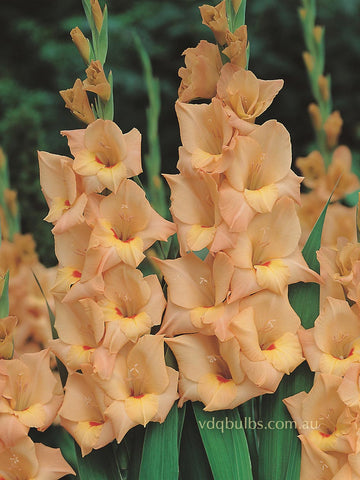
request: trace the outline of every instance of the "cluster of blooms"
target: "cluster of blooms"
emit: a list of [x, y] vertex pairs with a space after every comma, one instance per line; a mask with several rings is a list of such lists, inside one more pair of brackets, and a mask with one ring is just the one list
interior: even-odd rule
[[322, 247], [318, 253], [324, 284], [321, 288], [321, 297], [322, 309], [312, 329], [300, 329], [299, 336], [305, 357], [312, 371], [316, 372], [314, 386], [308, 394], [303, 392], [284, 400], [294, 420], [301, 426], [306, 420], [306, 428], [299, 428], [302, 451], [301, 478], [310, 478], [310, 473], [320, 479], [360, 479], [359, 431], [360, 393], [359, 387], [360, 371], [360, 280], [359, 276], [360, 258], [360, 243], [350, 243], [344, 238], [339, 238], [338, 248]]
[[12, 359], [13, 351], [14, 331], [17, 321], [15, 315], [0, 319], [0, 478], [6, 479], [43, 480], [57, 480], [67, 474], [75, 474], [72, 469], [63, 458], [59, 449], [50, 448], [41, 444], [34, 444], [28, 434], [30, 428], [35, 428], [40, 431], [46, 430], [54, 420], [63, 400], [63, 394], [60, 383], [50, 369], [50, 353], [48, 349], [33, 353], [25, 353]]
[[[50, 293], [50, 286], [53, 282], [55, 271], [54, 269], [44, 267], [39, 261], [35, 249], [35, 244], [31, 235], [14, 234], [12, 243], [8, 240], [3, 240], [0, 247], [0, 274], [3, 285], [6, 272], [9, 272], [9, 311], [11, 316], [16, 316], [18, 320], [14, 334], [14, 345], [18, 354], [39, 351], [47, 345], [51, 338], [51, 331], [47, 306], [43, 294], [44, 293], [51, 307], [54, 302]], [[35, 279], [35, 275], [43, 289], [42, 293]]]
[[[204, 23], [212, 29], [223, 54], [231, 60], [223, 65], [218, 47], [205, 41], [185, 51], [185, 68], [180, 69], [181, 82], [176, 110], [179, 122], [182, 145], [179, 150], [178, 175], [165, 175], [171, 189], [171, 212], [177, 228], [181, 257], [174, 260], [157, 261], [168, 285], [168, 304], [160, 332], [171, 338], [165, 339], [177, 359], [180, 375], [180, 406], [187, 400], [203, 402], [208, 411], [235, 407], [253, 397], [275, 391], [285, 373], [289, 374], [304, 360], [297, 332], [301, 323], [287, 299], [288, 285], [299, 281], [319, 281], [318, 276], [308, 268], [299, 250], [300, 226], [295, 207], [300, 198], [299, 186], [301, 181], [291, 170], [291, 147], [289, 135], [283, 125], [272, 119], [259, 126], [254, 121], [271, 103], [283, 84], [282, 80], [266, 81], [257, 79], [246, 67], [247, 31], [244, 25], [231, 34], [226, 18], [225, 1], [214, 7], [206, 5], [200, 8]], [[203, 249], [208, 252], [204, 261], [193, 253]], [[198, 98], [211, 100], [205, 103], [187, 103]]]
[[[338, 237], [341, 236], [352, 242], [356, 241], [353, 228], [356, 212], [356, 207], [347, 207], [338, 202], [346, 196], [360, 188], [360, 184], [356, 174], [351, 172], [352, 158], [350, 149], [343, 144], [333, 150], [331, 163], [326, 170], [323, 158], [319, 151], [313, 151], [306, 157], [299, 157], [295, 163], [304, 176], [304, 183], [311, 191], [301, 194], [301, 205], [298, 209], [298, 213], [301, 223], [302, 230], [301, 245], [305, 244], [307, 238], [326, 203], [332, 193], [332, 202], [328, 208], [323, 231], [322, 244], [329, 246], [336, 246]], [[336, 138], [336, 143], [340, 132], [341, 124], [338, 124], [338, 130]], [[333, 112], [333, 116], [339, 112]]]
[[144, 276], [137, 267], [145, 256], [143, 252], [157, 240], [165, 240], [175, 232], [175, 226], [160, 216], [150, 205], [143, 190], [130, 178], [141, 172], [141, 135], [136, 129], [124, 134], [116, 124], [109, 120], [98, 119], [83, 129], [62, 132], [67, 138], [73, 158], [43, 152], [39, 153], [41, 185], [50, 210], [46, 219], [54, 224], [55, 249], [59, 264], [53, 291], [55, 298], [55, 325], [59, 338], [50, 343], [51, 348], [67, 368], [69, 374], [66, 384], [64, 402], [59, 412], [62, 426], [76, 439], [84, 455], [107, 444], [115, 439], [120, 442], [128, 430], [138, 424], [146, 425], [150, 421], [163, 422], [177, 397], [178, 373], [165, 365], [163, 336], [150, 335], [152, 327], [160, 324], [166, 302], [157, 275]]

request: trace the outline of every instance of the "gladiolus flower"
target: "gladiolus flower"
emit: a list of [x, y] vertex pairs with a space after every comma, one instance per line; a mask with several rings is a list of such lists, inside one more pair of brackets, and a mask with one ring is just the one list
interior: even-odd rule
[[182, 80], [178, 92], [179, 100], [186, 103], [197, 98], [212, 99], [216, 94], [216, 86], [222, 66], [222, 63], [218, 47], [202, 39], [196, 48], [189, 48], [184, 51], [186, 68], [182, 67], [179, 70], [179, 76]]
[[41, 444], [33, 443], [31, 439], [26, 436], [10, 443], [11, 444], [2, 445], [0, 434], [0, 478], [5, 480], [9, 479], [34, 480], [57, 480], [68, 474], [75, 475], [74, 471], [62, 456], [60, 449], [51, 448]]
[[252, 122], [268, 108], [277, 94], [283, 86], [283, 80], [260, 80], [250, 71], [233, 64], [228, 63], [223, 66], [217, 86], [217, 95], [229, 108], [233, 115], [245, 120]]
[[38, 152], [40, 172], [40, 183], [42, 187], [42, 191], [50, 209], [49, 213], [44, 219], [55, 224], [53, 233], [62, 233], [73, 226], [83, 222], [84, 220], [83, 212], [87, 202], [87, 195], [82, 193], [73, 170], [73, 160], [67, 157], [52, 154], [45, 152]]
[[337, 248], [321, 247], [318, 253], [318, 257], [320, 264], [322, 277], [325, 279], [325, 284], [321, 292], [323, 298], [326, 295], [342, 299], [345, 299], [344, 294], [351, 300], [358, 302], [360, 301], [360, 244], [356, 243], [347, 243], [346, 238], [339, 238]]
[[70, 372], [82, 369], [82, 370], [98, 372], [102, 377], [108, 377], [111, 373], [115, 359], [106, 351], [100, 348], [104, 333], [104, 320], [102, 311], [99, 305], [93, 300], [89, 298], [67, 304], [56, 300], [56, 314], [55, 327], [60, 338], [49, 342], [49, 346], [67, 367]]
[[[194, 169], [199, 169], [209, 173], [222, 173], [230, 163], [233, 146], [233, 137], [235, 131], [229, 123], [228, 118], [218, 99], [213, 99], [212, 104], [198, 104], [194, 105], [177, 102], [175, 107], [178, 118], [182, 143], [185, 150], [191, 154], [191, 164]], [[182, 172], [181, 163], [181, 159], [177, 168]]]
[[250, 380], [260, 387], [273, 391], [276, 390], [284, 374], [289, 374], [304, 360], [300, 343], [297, 333], [300, 323], [300, 319], [292, 309], [287, 299], [267, 291], [262, 291], [240, 302], [240, 312], [232, 319], [230, 327], [240, 345], [242, 366]]
[[212, 252], [218, 251], [227, 248], [234, 247], [236, 240], [236, 234], [231, 233], [228, 227], [221, 217], [218, 204], [219, 200], [218, 187], [215, 179], [205, 173], [189, 171], [189, 173], [176, 175], [164, 175], [171, 189], [171, 205], [170, 209], [174, 221], [177, 227], [177, 232], [180, 245], [180, 253], [183, 255], [190, 250], [194, 251], [198, 251], [206, 247]]
[[65, 389], [65, 395], [63, 404], [59, 412], [61, 420], [61, 424], [74, 438], [81, 448], [82, 457], [86, 455], [93, 449], [99, 449], [112, 442], [115, 437], [111, 423], [109, 419], [105, 417], [104, 413], [110, 400], [96, 383], [92, 375], [73, 373], [68, 377]]
[[139, 337], [145, 334], [150, 334], [151, 327], [160, 324], [162, 315], [166, 302], [159, 282], [156, 275], [143, 276], [140, 270], [135, 269], [125, 264], [121, 264], [109, 270], [104, 275], [105, 286], [104, 293], [104, 298], [98, 302], [104, 314], [105, 328], [105, 334], [103, 342], [104, 347], [108, 348], [111, 353], [118, 353], [125, 344], [130, 341], [135, 343]]
[[30, 353], [21, 355], [19, 359], [5, 360], [0, 360], [0, 383], [4, 383], [0, 393], [0, 413], [7, 413], [15, 416], [27, 427], [34, 427], [43, 432], [52, 423], [63, 400], [61, 389], [49, 366], [50, 357], [49, 350], [44, 350], [37, 353]]
[[63, 301], [67, 302], [102, 294], [104, 290], [104, 284], [102, 275], [102, 271], [104, 266], [102, 260], [106, 253], [106, 249], [102, 248], [93, 250], [88, 253], [88, 248], [90, 237], [92, 230], [87, 224], [83, 223], [70, 229], [66, 232], [60, 235], [55, 235], [55, 252], [59, 262], [56, 279], [52, 289], [54, 293], [59, 294], [63, 296]]
[[353, 453], [356, 449], [357, 433], [357, 426], [355, 417], [341, 399], [337, 391], [341, 383], [341, 378], [337, 376], [323, 374], [319, 374], [316, 378], [313, 386], [309, 393], [301, 392], [293, 396], [283, 400], [297, 426], [298, 430], [301, 435], [305, 436], [310, 445], [312, 445], [325, 452]]
[[235, 248], [227, 251], [233, 261], [235, 269], [231, 282], [231, 302], [261, 290], [266, 289], [276, 293], [284, 295], [287, 291], [287, 285], [298, 281], [315, 282], [321, 281], [319, 275], [309, 269], [298, 248], [298, 243], [301, 232], [293, 201], [289, 198], [283, 197], [277, 201], [271, 212], [258, 215], [251, 221], [246, 232], [240, 233]]
[[310, 366], [311, 370], [319, 372], [343, 376], [347, 369], [354, 363], [360, 363], [360, 326], [359, 317], [346, 301], [328, 297], [325, 302], [322, 310], [315, 322], [313, 328], [306, 330], [303, 329], [298, 332], [305, 356]]
[[285, 195], [300, 203], [300, 187], [301, 177], [296, 176], [290, 168], [291, 164], [291, 147], [289, 134], [283, 126], [276, 121], [271, 120], [262, 125], [248, 135], [237, 137], [235, 143], [233, 151], [234, 160], [230, 163], [228, 168], [224, 172], [227, 180], [223, 181], [219, 189], [219, 205], [220, 213], [227, 223], [231, 231], [244, 231], [253, 217], [258, 213], [266, 213], [271, 211], [276, 201]]
[[185, 333], [200, 332], [206, 335], [216, 335], [222, 342], [234, 336], [228, 327], [231, 319], [238, 311], [238, 305], [228, 305], [226, 301], [229, 290], [229, 285], [233, 272], [233, 266], [227, 254], [220, 252], [214, 257], [209, 255], [205, 261], [200, 260], [196, 255], [192, 253], [177, 259], [162, 261], [156, 259], [168, 285], [168, 304], [160, 332], [169, 335], [175, 335], [179, 333]]
[[123, 355], [119, 355], [110, 381], [101, 383], [103, 389], [113, 400], [105, 412], [106, 417], [112, 422], [117, 441], [120, 442], [129, 429], [139, 424], [144, 425], [151, 421], [163, 423], [173, 404], [178, 397], [177, 390], [178, 372], [165, 365], [164, 354], [164, 343], [163, 336], [145, 335], [133, 346], [124, 346]]
[[89, 249], [93, 249], [101, 246], [115, 251], [118, 257], [118, 263], [123, 262], [135, 267], [145, 258], [143, 251], [149, 247], [157, 240], [165, 240], [175, 232], [174, 224], [162, 218], [150, 205], [143, 190], [131, 180], [126, 180], [117, 194], [106, 196], [99, 203], [99, 216], [91, 236], [89, 244]]
[[232, 339], [225, 342], [219, 342], [216, 337], [197, 334], [183, 335], [166, 340], [176, 358], [180, 370], [179, 390], [180, 394], [179, 407], [188, 400], [195, 401], [201, 401], [205, 406], [204, 411], [211, 411], [236, 408], [235, 407], [256, 396], [270, 392], [260, 388], [250, 381], [242, 367], [240, 359], [240, 347], [236, 340]]
[[74, 159], [73, 167], [75, 172], [84, 177], [84, 187], [87, 194], [94, 192], [100, 192], [106, 188], [116, 193], [121, 183], [124, 179], [137, 175], [142, 172], [141, 165], [141, 136], [138, 130], [134, 129], [124, 135], [119, 127], [113, 122], [109, 120], [98, 119], [87, 127], [85, 131], [61, 132], [68, 137], [70, 149], [75, 158]]

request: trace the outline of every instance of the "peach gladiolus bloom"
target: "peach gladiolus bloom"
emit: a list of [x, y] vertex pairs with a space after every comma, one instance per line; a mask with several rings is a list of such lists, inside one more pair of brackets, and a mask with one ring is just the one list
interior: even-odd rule
[[13, 415], [28, 428], [33, 427], [43, 432], [52, 423], [59, 409], [63, 399], [61, 387], [50, 369], [50, 354], [49, 350], [45, 350], [35, 353], [26, 353], [21, 355], [19, 359], [5, 360], [0, 360], [0, 383], [2, 386], [0, 389], [0, 413], [4, 413]]
[[[298, 166], [305, 176], [305, 180], [305, 184], [314, 189], [320, 198], [327, 201], [337, 182], [338, 183], [332, 196], [333, 201], [341, 199], [347, 194], [359, 189], [360, 184], [357, 175], [351, 172], [352, 157], [350, 149], [347, 146], [341, 145], [334, 150], [331, 163], [326, 172], [324, 165], [324, 161], [320, 153], [315, 151], [311, 153], [306, 157], [300, 157], [296, 162]], [[309, 175], [309, 180], [306, 179]]]
[[357, 433], [358, 427], [356, 417], [351, 412], [349, 408], [341, 399], [337, 391], [341, 383], [341, 378], [337, 376], [325, 374], [319, 374], [316, 378], [313, 386], [309, 393], [301, 392], [283, 400], [297, 426], [299, 433], [306, 437], [310, 445], [314, 446], [325, 452], [351, 453], [355, 452], [357, 440]]
[[222, 65], [220, 54], [218, 47], [202, 39], [199, 44], [194, 48], [188, 48], [182, 53], [185, 57], [185, 63], [186, 67], [181, 67], [178, 72], [179, 76], [182, 80], [178, 92], [179, 100], [186, 103], [198, 98], [210, 99], [216, 96], [216, 87]]
[[113, 192], [117, 192], [121, 183], [124, 179], [137, 175], [142, 172], [141, 163], [141, 135], [138, 130], [134, 129], [124, 135], [119, 127], [113, 122], [109, 120], [98, 119], [87, 127], [85, 131], [79, 130], [61, 132], [68, 137], [70, 149], [75, 158], [74, 159], [73, 167], [75, 172], [83, 177], [84, 181], [84, 189], [87, 194], [94, 192], [100, 192], [107, 188]]
[[289, 197], [300, 203], [300, 183], [302, 178], [297, 176], [291, 169], [291, 146], [289, 134], [283, 125], [271, 119], [246, 136], [240, 136], [236, 138], [233, 154], [234, 158], [224, 173], [227, 180], [223, 181], [219, 189], [219, 204], [220, 212], [232, 231], [244, 231], [253, 217], [258, 213], [266, 213], [271, 211], [276, 201], [283, 196]]
[[360, 413], [360, 363], [355, 363], [348, 368], [338, 389], [338, 393], [343, 402], [353, 411]]
[[348, 243], [345, 238], [339, 237], [337, 244], [337, 248], [321, 247], [317, 254], [320, 264], [321, 270], [321, 274], [326, 280], [324, 289], [327, 295], [331, 295], [343, 299], [345, 294], [351, 300], [358, 303], [360, 302], [360, 243]]
[[300, 343], [297, 333], [300, 323], [300, 319], [291, 307], [286, 297], [281, 297], [268, 291], [264, 291], [253, 295], [240, 302], [240, 312], [232, 319], [230, 327], [240, 345], [241, 351], [240, 355], [242, 366], [250, 380], [260, 387], [273, 391], [276, 390], [284, 374], [289, 374], [304, 360]]
[[[329, 204], [324, 223], [321, 242], [322, 246], [337, 248], [338, 237], [345, 237], [349, 242], [356, 243], [356, 224], [355, 220], [356, 212], [356, 207], [349, 208], [339, 203]], [[301, 248], [304, 246], [310, 233], [326, 203], [324, 200], [320, 200], [315, 191], [305, 194], [301, 194], [301, 205], [297, 207], [297, 211], [301, 226], [302, 233], [299, 244]]]
[[186, 171], [186, 173], [177, 175], [164, 175], [171, 189], [171, 205], [170, 210], [174, 221], [177, 227], [177, 231], [180, 247], [180, 254], [183, 255], [189, 251], [198, 251], [206, 247], [212, 252], [232, 247], [235, 245], [237, 235], [229, 231], [228, 227], [220, 215], [218, 186], [216, 180], [211, 176], [201, 172]]
[[95, 381], [92, 375], [74, 373], [68, 376], [65, 388], [65, 395], [63, 404], [59, 412], [61, 424], [74, 438], [81, 448], [81, 452], [83, 457], [92, 451], [92, 449], [98, 449], [103, 447], [114, 440], [115, 436], [110, 420], [104, 414], [106, 408], [109, 404], [110, 399], [105, 394]]
[[298, 332], [305, 356], [312, 371], [326, 373], [343, 376], [349, 367], [354, 363], [360, 363], [360, 321], [357, 310], [351, 309], [349, 305], [346, 301], [328, 297], [325, 301], [321, 313], [315, 321], [313, 328], [307, 330], [302, 329]]
[[203, 171], [207, 173], [220, 173], [226, 170], [233, 160], [234, 135], [239, 134], [230, 124], [226, 113], [221, 104], [220, 100], [214, 98], [210, 104], [187, 104], [177, 101], [175, 107], [179, 123], [181, 140], [185, 151], [181, 151], [181, 156], [178, 165], [178, 169], [183, 173], [182, 163], [190, 163], [194, 169]]
[[63, 297], [63, 301], [67, 302], [89, 297], [96, 297], [103, 293], [104, 285], [102, 274], [103, 263], [101, 261], [106, 253], [106, 249], [102, 248], [88, 252], [88, 248], [90, 237], [92, 230], [85, 222], [72, 228], [66, 232], [60, 235], [55, 235], [55, 252], [59, 262], [57, 274], [52, 290], [54, 294], [59, 294]]
[[320, 282], [320, 276], [309, 269], [299, 250], [298, 243], [301, 233], [299, 221], [297, 217], [293, 200], [284, 196], [277, 201], [271, 212], [258, 215], [251, 221], [246, 232], [240, 233], [236, 247], [227, 251], [235, 266], [235, 270], [231, 282], [231, 293], [230, 302], [234, 301], [261, 290], [267, 289], [275, 293], [285, 295], [287, 291], [287, 285], [298, 281], [313, 282]]
[[100, 345], [104, 334], [104, 319], [102, 311], [99, 305], [92, 298], [87, 298], [77, 302], [65, 303], [56, 300], [55, 323], [55, 327], [60, 338], [49, 342], [49, 346], [56, 355], [66, 366], [70, 372], [78, 370], [94, 371], [99, 373], [102, 377], [108, 377], [111, 373], [115, 359]]
[[326, 452], [322, 450], [308, 439], [305, 435], [298, 435], [302, 445], [301, 456], [301, 461], [300, 480], [318, 479], [325, 480], [357, 480], [360, 478], [352, 475], [349, 461], [352, 455], [330, 452]]
[[162, 423], [165, 419], [178, 396], [177, 390], [178, 380], [178, 372], [171, 368], [166, 366], [164, 356], [164, 341], [162, 336], [146, 335], [139, 339], [135, 345], [128, 344], [118, 356], [112, 377], [108, 382], [101, 382], [102, 387], [112, 401], [105, 413], [106, 418], [109, 418], [113, 426], [117, 441], [120, 442], [129, 429], [139, 424], [144, 425], [151, 421]]
[[150, 334], [151, 327], [155, 325], [160, 325], [163, 311], [166, 305], [166, 301], [160, 284], [156, 275], [143, 276], [140, 270], [135, 269], [125, 264], [121, 264], [109, 270], [104, 275], [105, 286], [104, 293], [104, 298], [98, 302], [103, 312], [105, 324], [105, 335], [103, 341], [104, 347], [108, 348], [111, 353], [118, 353], [125, 344], [130, 341], [135, 343], [139, 337], [145, 334]]
[[252, 122], [267, 109], [283, 86], [283, 80], [260, 80], [250, 71], [230, 63], [226, 63], [222, 68], [217, 86], [217, 95], [224, 103], [229, 110], [230, 115], [235, 115], [244, 120]]
[[63, 478], [66, 474], [75, 475], [74, 471], [64, 459], [59, 448], [55, 449], [38, 443], [34, 444], [30, 438], [26, 436], [3, 446], [0, 434], [0, 479], [7, 480], [57, 480]]
[[70, 158], [45, 152], [38, 152], [40, 175], [40, 182], [44, 196], [48, 204], [50, 210], [45, 220], [54, 224], [53, 233], [61, 234], [73, 226], [83, 222], [84, 220], [83, 212], [87, 202], [87, 195], [81, 191], [81, 187], [73, 169], [73, 160]]
[[13, 336], [15, 328], [17, 324], [17, 318], [14, 316], [8, 316], [0, 319], [0, 359], [9, 359], [12, 357], [14, 349], [14, 340]]
[[214, 257], [209, 255], [204, 262], [192, 253], [174, 260], [157, 261], [168, 285], [168, 304], [160, 332], [170, 336], [182, 333], [200, 332], [205, 335], [216, 335], [222, 342], [233, 337], [233, 333], [229, 330], [229, 324], [232, 318], [238, 311], [238, 304], [230, 305], [226, 302], [229, 290], [229, 286], [233, 271], [233, 266], [227, 254], [220, 252]]
[[143, 190], [134, 182], [126, 179], [118, 193], [103, 198], [99, 203], [96, 223], [89, 242], [89, 250], [102, 246], [115, 252], [118, 258], [118, 263], [123, 262], [135, 267], [145, 258], [143, 252], [157, 240], [165, 240], [175, 232], [175, 226], [170, 222], [162, 218], [150, 205]]
[[252, 398], [270, 392], [258, 387], [248, 378], [242, 366], [240, 358], [240, 346], [234, 338], [225, 342], [219, 342], [215, 336], [206, 336], [199, 334], [191, 335], [182, 335], [175, 338], [166, 339], [166, 343], [169, 345], [175, 356], [178, 364], [180, 373], [179, 388], [180, 395], [179, 406], [181, 407], [187, 400], [200, 401], [205, 405], [204, 411], [213, 411], [234, 408]]

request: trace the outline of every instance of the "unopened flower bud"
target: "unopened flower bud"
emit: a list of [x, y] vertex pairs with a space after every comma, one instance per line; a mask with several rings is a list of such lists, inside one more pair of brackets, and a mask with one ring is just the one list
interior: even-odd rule
[[338, 140], [341, 133], [343, 122], [342, 118], [339, 111], [333, 111], [324, 124], [324, 128], [326, 135], [328, 147], [331, 149], [335, 147], [338, 143]]
[[226, 11], [225, 0], [220, 3], [214, 7], [209, 5], [204, 5], [199, 7], [203, 22], [202, 23], [207, 26], [211, 29], [214, 35], [216, 40], [220, 45], [225, 45], [226, 41], [225, 35], [228, 30], [228, 23], [226, 15]]
[[313, 72], [312, 71], [314, 67], [314, 60], [312, 55], [308, 52], [303, 52], [303, 59], [306, 67], [309, 72]]
[[79, 119], [83, 122], [87, 124], [91, 123], [95, 120], [95, 116], [91, 108], [88, 97], [85, 90], [81, 80], [77, 79], [72, 89], [63, 90], [59, 92], [62, 98], [64, 99], [66, 108], [70, 109], [73, 114]]
[[307, 10], [304, 8], [299, 8], [299, 14], [302, 20], [304, 20], [305, 19], [307, 14]]
[[87, 78], [83, 83], [85, 89], [92, 92], [96, 94], [105, 102], [109, 100], [111, 93], [111, 87], [105, 75], [101, 62], [98, 60], [91, 62], [90, 66], [86, 70]]
[[3, 168], [5, 166], [6, 162], [6, 157], [4, 152], [2, 148], [0, 146], [0, 168]]
[[235, 14], [236, 14], [241, 4], [242, 0], [232, 0], [232, 3]]
[[13, 354], [14, 347], [13, 340], [13, 335], [15, 327], [17, 323], [17, 318], [14, 316], [8, 316], [0, 319], [0, 359], [5, 359], [7, 360], [12, 358]]
[[325, 76], [321, 75], [320, 75], [318, 79], [318, 83], [322, 97], [325, 101], [328, 101], [329, 99], [330, 94], [329, 89], [329, 84], [328, 80]]
[[321, 26], [318, 25], [314, 27], [313, 32], [314, 37], [317, 43], [320, 43], [323, 35], [323, 30], [325, 29]]
[[96, 28], [99, 32], [101, 31], [103, 20], [103, 14], [100, 6], [98, 0], [90, 0], [91, 6], [92, 14]]
[[7, 206], [10, 212], [14, 217], [16, 216], [18, 211], [17, 198], [17, 192], [14, 190], [9, 189], [5, 189], [4, 192], [4, 199]]
[[227, 31], [225, 36], [226, 40], [227, 46], [222, 53], [228, 57], [232, 63], [246, 69], [247, 61], [247, 50], [246, 52], [248, 42], [247, 41], [247, 26], [243, 25], [238, 28], [234, 33]]
[[313, 103], [312, 103], [308, 105], [308, 110], [314, 129], [317, 131], [321, 130], [322, 126], [322, 120], [320, 110], [317, 104]]
[[78, 27], [73, 28], [70, 33], [72, 40], [77, 48], [82, 58], [87, 65], [90, 63], [90, 45], [89, 41]]

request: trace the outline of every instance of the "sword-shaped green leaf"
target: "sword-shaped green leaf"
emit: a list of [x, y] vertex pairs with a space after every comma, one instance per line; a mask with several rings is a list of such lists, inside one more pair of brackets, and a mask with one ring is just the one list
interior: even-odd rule
[[253, 479], [250, 457], [246, 438], [239, 413], [237, 409], [211, 412], [205, 412], [201, 403], [195, 402], [193, 407], [199, 430], [212, 472], [214, 480], [249, 480]]

